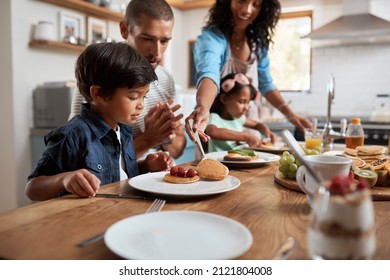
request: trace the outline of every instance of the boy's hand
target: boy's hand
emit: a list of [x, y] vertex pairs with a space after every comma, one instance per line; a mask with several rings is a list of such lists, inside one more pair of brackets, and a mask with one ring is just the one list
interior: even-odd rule
[[145, 166], [147, 171], [152, 172], [170, 170], [174, 163], [173, 158], [166, 153], [164, 152], [156, 152], [158, 153], [150, 154], [148, 155], [145, 160]]
[[67, 173], [63, 179], [63, 183], [66, 190], [71, 193], [77, 195], [81, 197], [90, 197], [95, 196], [100, 187], [100, 180], [94, 175], [85, 169], [80, 169], [75, 171]]

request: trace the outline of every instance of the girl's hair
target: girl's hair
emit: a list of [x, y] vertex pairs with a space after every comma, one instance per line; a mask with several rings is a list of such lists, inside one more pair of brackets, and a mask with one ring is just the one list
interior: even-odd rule
[[252, 84], [246, 85], [240, 84], [242, 83], [236, 82], [234, 83], [234, 87], [230, 90], [226, 92], [222, 89], [222, 84], [227, 80], [236, 78], [235, 77], [236, 73], [230, 73], [222, 78], [220, 84], [220, 92], [216, 97], [210, 109], [210, 112], [213, 113], [221, 114], [222, 113], [224, 108], [224, 104], [221, 101], [221, 96], [224, 94], [228, 96], [234, 96], [232, 95], [237, 94], [245, 87], [249, 87], [250, 91], [250, 100], [254, 100], [258, 91], [255, 88]]
[[[246, 31], [246, 37], [252, 50], [256, 50], [260, 49], [268, 51], [270, 42], [272, 43], [272, 39], [281, 11], [281, 6], [278, 0], [265, 0], [262, 2], [261, 11], [257, 17], [249, 26]], [[233, 0], [217, 0], [208, 13], [208, 19], [206, 23], [206, 27], [216, 27], [229, 39], [231, 38], [234, 29], [234, 25], [232, 21], [231, 2]]]
[[158, 79], [152, 67], [145, 57], [139, 54], [135, 49], [124, 43], [98, 43], [89, 45], [79, 57], [76, 63], [75, 75], [77, 82], [77, 86], [80, 92], [88, 102], [92, 101], [90, 93], [90, 86], [96, 85], [101, 87], [100, 93], [107, 97], [111, 96], [117, 88], [125, 87], [130, 89], [145, 86]]

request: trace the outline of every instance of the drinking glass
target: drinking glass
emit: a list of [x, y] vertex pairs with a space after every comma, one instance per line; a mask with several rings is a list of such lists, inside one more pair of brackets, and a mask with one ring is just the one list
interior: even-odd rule
[[321, 130], [316, 130], [314, 131], [310, 129], [305, 129], [304, 133], [305, 139], [306, 148], [309, 149], [313, 149], [317, 146], [321, 147], [322, 145], [323, 135], [323, 131]]

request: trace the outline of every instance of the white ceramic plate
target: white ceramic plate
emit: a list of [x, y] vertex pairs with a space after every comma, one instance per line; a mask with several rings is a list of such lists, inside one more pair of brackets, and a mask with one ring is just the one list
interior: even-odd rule
[[131, 178], [128, 182], [133, 188], [150, 193], [174, 196], [179, 196], [192, 197], [210, 195], [222, 193], [233, 190], [238, 187], [241, 183], [239, 179], [233, 176], [228, 175], [224, 180], [220, 181], [212, 181], [200, 180], [196, 182], [187, 184], [177, 184], [171, 183], [164, 181], [163, 177], [168, 172], [155, 172], [141, 175]]
[[121, 257], [127, 259], [150, 259], [155, 260], [159, 259], [174, 260], [205, 259], [213, 260], [220, 259], [233, 259], [238, 257], [244, 253], [251, 247], [253, 240], [251, 233], [245, 226], [238, 222], [229, 218], [222, 216], [203, 212], [191, 211], [163, 211], [147, 214], [137, 215], [120, 221], [112, 225], [107, 231], [104, 238], [105, 243], [110, 250]]
[[278, 154], [284, 153], [282, 152], [286, 151], [290, 151], [290, 148], [283, 142], [275, 142], [273, 146], [267, 146], [265, 145], [261, 147], [251, 147], [248, 149], [256, 150], [254, 151], [266, 152]]
[[275, 162], [279, 160], [280, 158], [279, 156], [274, 154], [261, 152], [257, 152], [255, 153], [259, 155], [259, 158], [255, 160], [251, 161], [229, 161], [223, 160], [224, 156], [228, 153], [225, 151], [222, 151], [218, 152], [214, 152], [206, 154], [207, 157], [213, 159], [217, 160], [229, 166], [244, 167], [256, 167], [261, 166], [265, 164]]

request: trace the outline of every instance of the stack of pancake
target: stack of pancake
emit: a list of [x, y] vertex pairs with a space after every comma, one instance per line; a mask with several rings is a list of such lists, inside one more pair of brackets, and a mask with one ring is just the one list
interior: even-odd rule
[[377, 145], [367, 145], [363, 146], [358, 146], [354, 149], [349, 148], [345, 148], [344, 152], [346, 156], [358, 157], [359, 158], [363, 160], [368, 164], [369, 164], [379, 159], [385, 158], [384, 157], [385, 151], [385, 147]]

